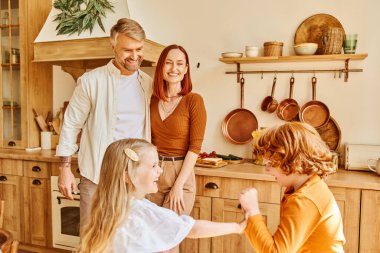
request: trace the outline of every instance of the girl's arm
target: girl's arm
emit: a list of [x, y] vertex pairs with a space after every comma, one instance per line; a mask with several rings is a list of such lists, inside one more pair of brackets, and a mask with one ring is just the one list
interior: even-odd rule
[[241, 223], [229, 223], [215, 222], [204, 220], [196, 220], [196, 221], [193, 227], [190, 232], [187, 236], [189, 238], [203, 238], [212, 237], [230, 234], [242, 234], [246, 226], [246, 220]]

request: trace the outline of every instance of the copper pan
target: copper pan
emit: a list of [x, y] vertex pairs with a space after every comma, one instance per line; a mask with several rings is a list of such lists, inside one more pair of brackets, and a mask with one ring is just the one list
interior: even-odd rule
[[316, 84], [317, 80], [315, 76], [312, 79], [312, 101], [310, 101], [303, 105], [299, 113], [300, 121], [311, 125], [316, 128], [326, 125], [329, 120], [330, 116], [330, 113], [328, 108], [323, 102], [319, 101], [316, 100]]
[[273, 80], [272, 88], [270, 96], [265, 97], [261, 105], [261, 110], [269, 113], [273, 113], [277, 109], [278, 105], [278, 103], [276, 99], [274, 99], [274, 95], [276, 83], [277, 77], [276, 79], [276, 75]]
[[293, 93], [294, 81], [295, 80], [293, 76], [290, 79], [290, 87], [289, 98], [286, 99], [282, 101], [279, 105], [277, 109], [277, 116], [281, 119], [286, 121], [290, 121], [294, 119], [298, 114], [300, 108], [297, 102], [297, 101], [292, 98]]
[[241, 108], [234, 110], [227, 114], [222, 124], [222, 132], [226, 139], [235, 144], [246, 144], [252, 140], [252, 132], [258, 129], [258, 122], [256, 116], [252, 112], [248, 110], [243, 108], [244, 106], [244, 84], [245, 80], [242, 76], [240, 83], [241, 85]]
[[341, 130], [338, 124], [335, 119], [331, 116], [330, 117], [327, 124], [321, 127], [316, 129], [320, 135], [322, 140], [325, 142], [330, 149], [331, 150], [337, 151], [339, 148], [341, 140]]

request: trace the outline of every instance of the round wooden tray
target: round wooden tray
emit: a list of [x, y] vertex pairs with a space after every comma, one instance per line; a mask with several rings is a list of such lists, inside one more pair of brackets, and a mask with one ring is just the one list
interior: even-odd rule
[[326, 125], [316, 129], [322, 138], [331, 150], [335, 150], [336, 151], [339, 147], [341, 140], [341, 131], [339, 126], [335, 119], [330, 116], [329, 120]]
[[343, 29], [345, 35], [344, 29], [342, 25], [339, 20], [332, 16], [327, 14], [317, 14], [308, 18], [301, 23], [297, 29], [294, 39], [294, 44], [305, 43], [318, 43], [318, 49], [317, 54], [320, 54], [321, 43], [322, 31], [329, 27], [338, 27]]

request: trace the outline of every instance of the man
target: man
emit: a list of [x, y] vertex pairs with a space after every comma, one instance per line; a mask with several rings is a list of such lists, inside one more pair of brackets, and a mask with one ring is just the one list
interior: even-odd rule
[[117, 140], [125, 138], [143, 138], [150, 141], [150, 124], [149, 105], [152, 92], [152, 79], [139, 69], [143, 56], [145, 33], [141, 26], [133, 20], [124, 18], [119, 20], [111, 29], [111, 44], [115, 57], [106, 65], [85, 73], [79, 79], [65, 114], [64, 121], [60, 136], [59, 144], [55, 155], [60, 157], [60, 161], [58, 182], [60, 191], [66, 198], [73, 199], [72, 193], [77, 191], [74, 175], [71, 171], [71, 157], [78, 149], [76, 142], [78, 133], [82, 130], [78, 160], [81, 177], [80, 190], [81, 194], [80, 209], [80, 226], [81, 230], [89, 218], [93, 194], [95, 193], [99, 179], [101, 165], [104, 153], [108, 145]]

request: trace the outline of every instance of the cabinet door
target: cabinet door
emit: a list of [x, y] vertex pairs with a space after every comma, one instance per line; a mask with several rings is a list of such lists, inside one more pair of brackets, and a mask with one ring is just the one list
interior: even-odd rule
[[10, 175], [4, 174], [0, 174], [0, 199], [5, 201], [5, 207], [3, 229], [8, 230], [12, 234], [14, 238], [18, 240], [22, 240], [21, 233], [21, 210], [20, 206], [22, 202], [21, 195], [20, 184], [21, 186], [21, 177], [17, 176]]
[[[207, 253], [211, 252], [211, 238], [197, 239], [190, 239], [190, 238], [183, 241], [180, 246], [180, 253]], [[194, 207], [191, 213], [191, 215], [194, 219], [211, 220], [211, 198], [209, 197], [196, 196]]]
[[368, 190], [362, 190], [361, 214], [360, 229], [360, 253], [379, 252], [380, 250], [380, 217], [379, 213], [380, 207], [380, 191]]
[[[217, 253], [250, 253], [255, 252], [246, 236], [244, 234], [240, 235], [233, 234], [233, 235], [222, 236], [218, 237], [212, 238], [212, 252]], [[212, 220], [219, 222], [241, 222], [244, 218], [243, 212], [240, 208], [239, 201], [229, 199], [213, 198], [212, 203]], [[279, 218], [280, 206], [277, 204], [260, 203], [260, 210], [265, 220], [270, 231], [273, 233], [276, 229], [279, 223]]]
[[359, 230], [360, 208], [360, 189], [351, 189], [347, 188], [329, 187], [335, 198], [341, 213], [343, 224], [344, 233], [346, 240], [346, 244], [344, 245], [344, 249], [346, 253], [357, 253], [359, 248]]
[[49, 188], [50, 182], [48, 179], [44, 179], [24, 177], [24, 230], [25, 242], [28, 243], [41, 246], [48, 246], [50, 235], [51, 227], [48, 222], [50, 220], [49, 218], [51, 205], [49, 195]]

